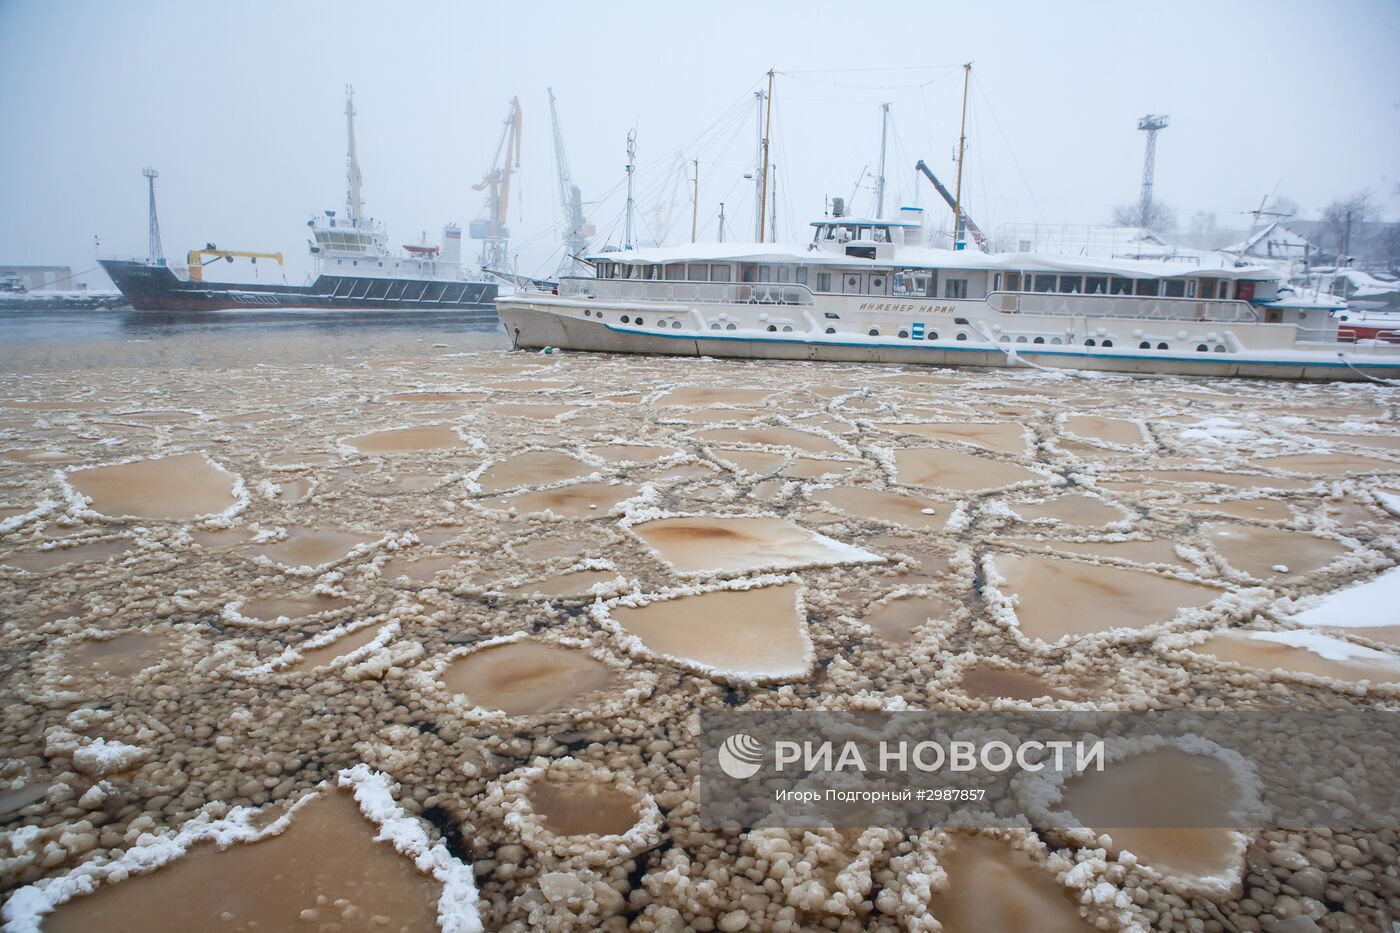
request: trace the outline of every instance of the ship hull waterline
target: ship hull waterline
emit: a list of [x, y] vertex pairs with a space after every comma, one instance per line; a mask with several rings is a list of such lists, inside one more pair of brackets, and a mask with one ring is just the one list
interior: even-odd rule
[[713, 335], [690, 333], [651, 333], [556, 312], [548, 303], [515, 297], [497, 299], [498, 314], [516, 349], [556, 348], [576, 351], [727, 358], [926, 365], [943, 367], [1024, 368], [1041, 367], [1060, 370], [1083, 370], [1132, 374], [1255, 378], [1318, 381], [1363, 381], [1400, 379], [1400, 353], [1383, 362], [1329, 357], [1325, 351], [1310, 352], [1305, 359], [1253, 357], [1240, 353], [1202, 358], [1120, 349], [1059, 348], [1018, 346], [1010, 353], [988, 342], [957, 344], [943, 343], [910, 345], [908, 340], [878, 340], [850, 335], [818, 338], [783, 336], [754, 332]]
[[[101, 260], [101, 264], [129, 304], [136, 310], [173, 312], [294, 308], [324, 310], [391, 309], [476, 311], [482, 323], [496, 323], [497, 284], [488, 282], [454, 282], [320, 275], [308, 286], [203, 282], [180, 279], [167, 267], [127, 261]], [[376, 287], [388, 283], [382, 291]]]

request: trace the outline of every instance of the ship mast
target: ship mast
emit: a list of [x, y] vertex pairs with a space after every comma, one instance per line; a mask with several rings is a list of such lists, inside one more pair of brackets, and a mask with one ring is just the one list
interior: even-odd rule
[[767, 187], [770, 151], [771, 117], [773, 94], [774, 71], [770, 69], [768, 73], [768, 80], [766, 116], [764, 122], [764, 134], [762, 142], [762, 149], [763, 159], [759, 206], [759, 231], [758, 242], [763, 243], [765, 239], [765, 207], [767, 200]]
[[346, 92], [347, 170], [347, 190], [346, 213], [353, 226], [357, 225], [362, 216], [361, 175], [357, 157], [354, 129], [353, 87], [347, 84]]
[[876, 198], [876, 219], [883, 219], [886, 187], [886, 176], [887, 128], [890, 103], [886, 102], [881, 105], [882, 118], [881, 127], [881, 139], [879, 163], [879, 174], [877, 179]]
[[972, 63], [964, 64], [964, 83], [960, 135], [957, 163], [957, 172], [955, 188], [954, 215], [954, 239], [953, 246], [955, 250], [962, 247], [963, 225], [961, 206], [961, 197], [966, 136], [966, 123], [968, 88]]

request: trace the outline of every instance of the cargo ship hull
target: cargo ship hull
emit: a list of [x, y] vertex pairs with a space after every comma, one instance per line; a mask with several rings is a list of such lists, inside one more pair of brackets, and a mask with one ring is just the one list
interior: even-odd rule
[[180, 278], [170, 266], [130, 260], [100, 260], [101, 265], [133, 309], [145, 311], [188, 311], [241, 309], [310, 308], [328, 310], [381, 309], [478, 311], [482, 323], [498, 322], [494, 303], [498, 288], [495, 283], [479, 281], [371, 277], [321, 274], [308, 285], [219, 283]]

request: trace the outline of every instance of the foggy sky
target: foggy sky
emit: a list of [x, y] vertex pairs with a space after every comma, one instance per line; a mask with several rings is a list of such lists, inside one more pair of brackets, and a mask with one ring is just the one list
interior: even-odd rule
[[989, 233], [1010, 222], [1105, 224], [1114, 205], [1137, 201], [1145, 142], [1135, 123], [1146, 112], [1171, 115], [1159, 139], [1155, 194], [1187, 223], [1195, 211], [1214, 211], [1221, 227], [1245, 228], [1262, 197], [1277, 190], [1313, 217], [1327, 201], [1369, 187], [1386, 217], [1400, 216], [1400, 68], [1400, 5], [1393, 2], [1027, 3], [956, 9], [941, 3], [722, 2], [443, 4], [78, 3], [0, 0], [0, 262], [94, 266], [94, 235], [104, 256], [146, 254], [145, 164], [159, 168], [158, 195], [165, 254], [174, 258], [210, 240], [226, 248], [285, 251], [293, 282], [310, 270], [304, 222], [315, 212], [345, 206], [344, 85], [354, 84], [366, 209], [388, 225], [393, 244], [438, 239], [441, 225], [478, 217], [484, 196], [470, 189], [491, 165], [509, 97], [519, 95], [524, 112], [523, 158], [510, 209], [512, 247], [524, 274], [551, 274], [560, 256], [554, 151], [545, 88], [555, 88], [572, 171], [601, 234], [620, 243], [626, 133], [638, 131], [638, 209], [645, 238], [657, 203], [675, 188], [671, 243], [690, 239], [690, 183], [666, 185], [677, 158], [700, 158], [700, 240], [714, 240], [718, 202], [725, 201], [731, 238], [752, 239], [755, 127], [752, 93], [775, 68], [774, 143], [781, 234], [802, 236], [829, 196], [855, 197], [854, 210], [869, 213], [879, 142], [879, 103], [893, 103], [887, 206], [916, 201], [932, 212], [947, 210], [911, 168], [922, 157], [951, 185], [963, 61], [975, 62], [965, 194], [974, 218]]

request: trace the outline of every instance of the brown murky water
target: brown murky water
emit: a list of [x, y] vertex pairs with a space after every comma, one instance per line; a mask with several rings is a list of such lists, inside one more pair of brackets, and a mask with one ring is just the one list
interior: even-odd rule
[[605, 571], [588, 570], [562, 574], [542, 580], [512, 587], [506, 590], [509, 595], [572, 598], [580, 598], [588, 595], [590, 588], [596, 584], [614, 580], [619, 574], [615, 571]]
[[342, 559], [358, 546], [370, 543], [376, 539], [368, 536], [332, 528], [312, 528], [297, 526], [286, 527], [287, 536], [284, 540], [255, 548], [252, 553], [267, 557], [275, 563], [289, 568], [323, 566]]
[[589, 448], [590, 453], [610, 463], [650, 463], [680, 452], [679, 448], [632, 444], [611, 444]]
[[1016, 614], [1021, 630], [1030, 637], [1051, 643], [1064, 635], [1082, 635], [1117, 628], [1138, 628], [1170, 621], [1180, 609], [1204, 606], [1223, 592], [1207, 585], [1181, 581], [1145, 571], [1043, 557], [998, 555], [995, 567], [1008, 581], [1008, 590], [1017, 596]]
[[385, 562], [381, 572], [385, 580], [398, 581], [403, 577], [413, 582], [422, 583], [432, 581], [436, 575], [462, 563], [461, 558], [449, 555], [435, 556], [414, 556], [398, 555]]
[[1060, 552], [1095, 557], [1113, 558], [1147, 564], [1167, 564], [1189, 569], [1195, 569], [1193, 565], [1176, 554], [1174, 542], [1167, 540], [1084, 542], [1073, 542], [1050, 540], [1004, 539], [1009, 543], [1037, 549], [1048, 549]]
[[1292, 512], [1286, 503], [1268, 499], [1246, 499], [1242, 500], [1228, 500], [1220, 502], [1190, 502], [1175, 507], [1189, 511], [1225, 514], [1237, 517], [1272, 521], [1285, 520], [1291, 517]]
[[1122, 445], [1135, 446], [1143, 444], [1145, 440], [1142, 429], [1138, 424], [1127, 420], [1096, 416], [1082, 415], [1075, 415], [1066, 417], [1063, 428], [1070, 434], [1083, 438]]
[[958, 685], [959, 689], [969, 696], [988, 699], [1001, 698], [1022, 701], [1032, 700], [1042, 697], [1065, 698], [1065, 692], [1052, 685], [1035, 673], [985, 664], [979, 664], [970, 667], [964, 671]]
[[940, 530], [945, 526], [955, 507], [955, 503], [905, 493], [861, 487], [838, 486], [814, 493], [811, 498], [853, 516], [897, 524], [916, 529]]
[[1379, 472], [1400, 473], [1400, 463], [1393, 458], [1381, 459], [1349, 454], [1329, 454], [1320, 453], [1285, 456], [1255, 460], [1254, 464], [1260, 468], [1324, 475]]
[[666, 563], [680, 573], [724, 572], [731, 573], [763, 569], [784, 569], [816, 565], [848, 563], [872, 559], [874, 555], [809, 531], [783, 519], [760, 517], [683, 517], [655, 520], [634, 525], [631, 530], [655, 550]]
[[925, 437], [929, 439], [959, 441], [997, 452], [1019, 455], [1029, 453], [1029, 435], [1022, 425], [1011, 422], [948, 422], [943, 423], [896, 423], [882, 425], [885, 430]]
[[220, 513], [235, 505], [234, 477], [224, 469], [211, 463], [199, 454], [190, 453], [149, 460], [73, 471], [67, 475], [68, 482], [80, 493], [90, 498], [92, 510], [108, 516], [129, 516], [152, 519], [188, 519]]
[[464, 392], [455, 392], [451, 391], [437, 392], [426, 391], [422, 392], [405, 392], [391, 394], [385, 397], [385, 401], [400, 403], [432, 403], [456, 401], [478, 401], [486, 397], [484, 393], [468, 391]]
[[538, 420], [553, 420], [573, 410], [571, 406], [562, 405], [511, 403], [487, 405], [488, 410], [502, 416], [524, 418]]
[[1400, 435], [1362, 434], [1349, 434], [1322, 432], [1303, 432], [1305, 436], [1329, 441], [1340, 442], [1379, 449], [1400, 451]]
[[640, 487], [632, 484], [588, 482], [547, 490], [478, 500], [481, 505], [487, 508], [506, 510], [513, 508], [523, 514], [550, 512], [570, 518], [589, 518], [604, 515], [616, 505], [638, 494]]
[[1055, 882], [1054, 875], [1010, 844], [985, 836], [965, 836], [957, 839], [950, 850], [941, 853], [939, 863], [948, 875], [947, 889], [932, 895], [928, 904], [929, 913], [940, 922], [945, 933], [990, 933], [995, 930], [1010, 933], [1092, 933], [1096, 929], [1081, 916], [1071, 892]]
[[162, 661], [169, 653], [167, 638], [163, 635], [137, 632], [119, 635], [111, 639], [82, 641], [64, 652], [63, 665], [68, 672], [73, 673], [127, 676], [135, 674]]
[[546, 485], [584, 477], [594, 472], [594, 468], [570, 455], [551, 451], [530, 451], [493, 464], [482, 473], [477, 482], [485, 492], [499, 492], [527, 485]]
[[450, 663], [441, 678], [448, 691], [465, 695], [476, 705], [514, 715], [520, 715], [574, 708], [589, 695], [609, 688], [614, 682], [614, 675], [608, 667], [579, 650], [532, 640], [522, 640], [485, 647], [461, 656]]
[[[1234, 859], [1230, 829], [1232, 812], [1244, 795], [1229, 765], [1214, 756], [1190, 753], [1169, 745], [1108, 764], [1103, 771], [1090, 771], [1066, 783], [1061, 806], [1086, 825], [1113, 838], [1112, 851], [1130, 850], [1144, 863], [1164, 872], [1193, 877], [1227, 874]], [[1123, 824], [1154, 823], [1161, 825], [1139, 826]]]
[[30, 572], [38, 572], [62, 566], [106, 560], [126, 554], [135, 548], [134, 542], [128, 538], [116, 538], [71, 546], [17, 551], [0, 557], [0, 563]]
[[1082, 495], [1067, 495], [1036, 503], [1016, 503], [1011, 509], [1026, 520], [1051, 519], [1065, 524], [1089, 527], [1102, 527], [1126, 519], [1129, 515], [1121, 508], [1099, 499]]
[[641, 608], [613, 607], [611, 616], [630, 633], [638, 636], [650, 651], [736, 675], [754, 677], [795, 677], [805, 673], [810, 645], [803, 621], [796, 612], [796, 585], [791, 584], [740, 591], [720, 591], [655, 602]]
[[249, 618], [271, 622], [281, 618], [292, 620], [301, 619], [324, 612], [340, 609], [350, 604], [344, 599], [314, 595], [298, 596], [288, 596], [278, 595], [251, 598], [244, 601], [238, 610], [239, 614]]
[[962, 491], [987, 490], [1032, 480], [1045, 480], [1042, 475], [1015, 465], [953, 450], [937, 448], [903, 448], [896, 450], [897, 481], [901, 484]]
[[813, 454], [839, 454], [843, 449], [832, 440], [813, 433], [785, 427], [753, 427], [749, 428], [722, 428], [698, 432], [697, 437], [705, 443], [720, 445], [744, 444], [787, 447]]
[[1324, 566], [1348, 551], [1346, 547], [1334, 541], [1283, 529], [1222, 523], [1208, 523], [1201, 528], [1211, 545], [1231, 567], [1260, 579], [1274, 579], [1290, 575], [1307, 573]]
[[44, 921], [45, 933], [88, 933], [95, 930], [126, 930], [144, 933], [186, 933], [193, 930], [265, 931], [285, 930], [340, 931], [437, 930], [437, 902], [442, 885], [418, 872], [410, 860], [398, 854], [389, 843], [375, 841], [376, 828], [363, 817], [349, 795], [329, 791], [296, 812], [290, 826], [280, 835], [218, 851], [211, 843], [198, 846], [187, 855], [147, 875], [136, 876], [62, 905]]
[[578, 781], [554, 782], [547, 776], [532, 783], [526, 794], [531, 810], [540, 816], [545, 827], [557, 835], [566, 836], [591, 835], [619, 835], [628, 831], [639, 818], [635, 799], [629, 794], [606, 784]]
[[[1189, 649], [1194, 653], [1263, 670], [1277, 669], [1334, 678], [1346, 682], [1370, 681], [1381, 683], [1400, 682], [1400, 655], [1382, 653], [1323, 636], [1314, 636], [1311, 642], [1326, 648], [1335, 656], [1329, 658], [1308, 647], [1271, 640], [1271, 634], [1246, 631], [1229, 631], [1214, 635]], [[1374, 630], [1351, 630], [1366, 636]], [[1285, 638], [1294, 633], [1284, 633]]]
[[371, 454], [388, 454], [463, 448], [469, 446], [450, 426], [438, 424], [409, 427], [373, 432], [346, 438], [344, 443], [361, 452]]
[[1295, 490], [1311, 486], [1311, 482], [1292, 478], [1255, 476], [1202, 469], [1167, 469], [1140, 471], [1124, 476], [1123, 479], [1144, 484], [1149, 488], [1158, 483], [1209, 484], [1246, 489], [1264, 488], [1268, 489]]
[[829, 476], [837, 478], [863, 466], [859, 462], [801, 457], [792, 457], [763, 451], [719, 448], [715, 452], [716, 457], [727, 464], [731, 464], [743, 472], [759, 475], [775, 474], [783, 477], [813, 479]]
[[937, 597], [905, 597], [892, 600], [876, 607], [862, 619], [881, 639], [894, 643], [901, 644], [914, 640], [916, 629], [929, 621], [946, 617], [950, 607], [946, 601]]
[[760, 405], [773, 394], [772, 390], [715, 388], [707, 387], [690, 387], [670, 391], [652, 402], [654, 406], [669, 407], [700, 407], [712, 405], [732, 405], [737, 406]]

